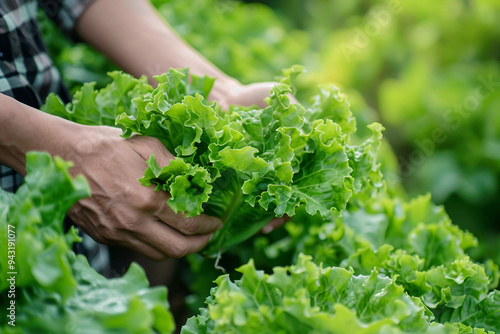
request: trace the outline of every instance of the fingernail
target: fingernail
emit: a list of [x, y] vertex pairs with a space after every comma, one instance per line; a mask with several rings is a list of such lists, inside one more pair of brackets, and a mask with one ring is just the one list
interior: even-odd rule
[[265, 234], [267, 234], [274, 230], [273, 226], [267, 225], [264, 228], [263, 226], [262, 232]]
[[224, 224], [220, 224], [217, 229], [218, 230], [222, 229], [223, 225]]
[[208, 240], [210, 241], [213, 237], [214, 235], [214, 233], [212, 233], [209, 238]]

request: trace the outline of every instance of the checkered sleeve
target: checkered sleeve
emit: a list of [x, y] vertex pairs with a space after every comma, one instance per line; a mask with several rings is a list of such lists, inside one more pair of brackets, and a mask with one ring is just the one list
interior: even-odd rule
[[69, 35], [72, 36], [72, 32], [79, 18], [83, 13], [86, 8], [95, 0], [38, 0], [40, 9], [43, 9], [47, 16], [53, 20], [60, 28], [62, 30]]
[[23, 183], [23, 179], [21, 175], [16, 173], [11, 169], [5, 166], [0, 165], [0, 188], [8, 192], [15, 192], [19, 186]]

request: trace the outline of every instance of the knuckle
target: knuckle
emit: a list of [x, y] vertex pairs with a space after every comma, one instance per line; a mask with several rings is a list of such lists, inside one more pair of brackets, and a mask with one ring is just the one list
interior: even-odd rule
[[181, 227], [180, 225], [181, 232], [187, 235], [191, 235], [195, 234], [198, 230], [199, 225], [198, 220], [196, 217], [189, 217], [191, 218], [187, 218], [182, 222], [181, 223]]
[[185, 256], [187, 252], [187, 250], [186, 243], [183, 241], [177, 241], [170, 244], [170, 256], [173, 258], [181, 258]]
[[120, 221], [120, 230], [122, 231], [126, 231], [136, 233], [140, 231], [139, 226], [139, 224], [134, 221], [130, 220]]
[[[157, 194], [152, 189], [148, 189], [144, 188], [145, 189], [134, 189], [131, 194], [129, 198], [133, 201], [133, 205], [137, 207], [138, 209], [148, 211], [154, 209], [158, 202], [157, 198]], [[139, 194], [137, 190], [141, 190]]]
[[166, 150], [165, 146], [159, 139], [155, 138], [153, 138], [152, 144], [153, 144], [152, 146], [156, 152], [162, 152]]
[[114, 243], [119, 240], [120, 240], [119, 236], [119, 232], [116, 228], [107, 226], [102, 226], [98, 234], [99, 235], [99, 239], [102, 239], [104, 242], [101, 243]]
[[110, 224], [108, 227], [112, 233], [117, 234], [124, 231], [133, 232], [138, 232], [140, 226], [141, 220], [138, 215], [134, 212], [128, 212], [124, 210], [118, 211], [118, 210], [111, 215], [113, 218], [113, 224]]
[[173, 157], [173, 155], [168, 151], [166, 147], [159, 139], [155, 138], [154, 139], [154, 148], [155, 152], [158, 152], [158, 154], [162, 154], [165, 155], [170, 158], [171, 157]]

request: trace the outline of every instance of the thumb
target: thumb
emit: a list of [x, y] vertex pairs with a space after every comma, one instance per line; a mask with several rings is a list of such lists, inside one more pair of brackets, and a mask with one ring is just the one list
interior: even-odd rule
[[274, 82], [262, 82], [260, 83], [253, 83], [242, 87], [232, 92], [227, 98], [227, 103], [230, 104], [248, 106], [253, 105], [257, 105], [261, 108], [267, 107], [267, 104], [264, 100], [264, 98], [268, 97], [271, 90], [275, 84]]

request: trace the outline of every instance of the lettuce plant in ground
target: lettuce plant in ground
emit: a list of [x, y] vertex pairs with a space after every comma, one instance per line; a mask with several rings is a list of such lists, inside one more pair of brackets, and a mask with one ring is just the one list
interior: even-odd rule
[[294, 216], [296, 207], [303, 206], [310, 215], [318, 213], [325, 219], [339, 214], [353, 194], [362, 193], [366, 188], [375, 189], [381, 186], [381, 175], [374, 156], [380, 144], [382, 126], [376, 123], [369, 125], [373, 136], [356, 146], [350, 137], [356, 130], [355, 120], [343, 95], [333, 86], [323, 88], [309, 109], [291, 102], [288, 94], [293, 93], [289, 81], [302, 70], [298, 67], [285, 71], [286, 77], [271, 90], [267, 109], [234, 107], [225, 112], [215, 103], [205, 101], [213, 84], [212, 78], [192, 76], [192, 84], [187, 84], [187, 71], [172, 70], [168, 73], [157, 77], [158, 87], [154, 89], [143, 79], [134, 79], [128, 75], [116, 72], [111, 74], [113, 83], [97, 92], [92, 84], [85, 84], [67, 107], [55, 96], [50, 96], [43, 110], [83, 124], [117, 125], [123, 129], [124, 138], [136, 134], [159, 138], [176, 157], [168, 166], [158, 166], [153, 156], [148, 161], [148, 167], [140, 181], [145, 186], [156, 185], [156, 189], [167, 191], [171, 194], [168, 204], [177, 212], [181, 212], [187, 216], [194, 216], [203, 212], [223, 219], [224, 227], [217, 232], [205, 252], [215, 254], [250, 237], [276, 216]]
[[201, 310], [199, 315], [190, 319], [182, 329], [182, 334], [208, 333], [389, 333], [486, 333], [486, 331], [465, 326], [435, 323], [432, 316], [420, 299], [408, 296], [395, 279], [380, 274], [375, 270], [367, 275], [355, 275], [344, 268], [319, 266], [312, 262], [310, 256], [300, 255], [296, 264], [288, 267], [276, 267], [270, 275], [256, 269], [252, 261], [238, 269], [242, 275], [241, 279], [234, 282], [226, 275], [220, 276], [216, 281], [217, 286], [213, 288], [207, 300], [207, 307]]
[[296, 221], [287, 226], [297, 251], [312, 255], [315, 261], [331, 266], [339, 266], [353, 269], [355, 273], [367, 275], [374, 269], [395, 279], [409, 295], [420, 298], [425, 306], [432, 311], [436, 320], [441, 323], [452, 322], [496, 332], [500, 331], [500, 295], [498, 290], [493, 290], [498, 286], [499, 278], [498, 267], [491, 261], [481, 264], [472, 261], [465, 251], [477, 244], [477, 240], [469, 233], [461, 230], [453, 224], [442, 207], [433, 205], [428, 194], [407, 202], [382, 196], [373, 198], [362, 207], [351, 207], [343, 212], [343, 217], [328, 221], [302, 213], [296, 216]]
[[[293, 220], [284, 226], [280, 239], [270, 244], [269, 237], [254, 238], [252, 256], [256, 257], [262, 267], [270, 271], [268, 263], [291, 263], [294, 252], [304, 252], [310, 254], [316, 264], [345, 268], [354, 275], [369, 276], [375, 271], [391, 280], [408, 295], [417, 299], [428, 312], [428, 320], [433, 319], [435, 331], [446, 333], [500, 333], [500, 294], [497, 289], [499, 276], [498, 267], [490, 261], [484, 264], [474, 262], [464, 252], [478, 242], [470, 233], [462, 231], [452, 224], [442, 207], [432, 204], [429, 196], [422, 196], [408, 202], [380, 195], [364, 203], [362, 207], [351, 205], [343, 212], [343, 216], [330, 220], [324, 220], [318, 215], [313, 217], [300, 209]], [[248, 314], [259, 314], [259, 303], [253, 297], [256, 289], [242, 292], [243, 296], [232, 292], [231, 298], [246, 300], [231, 304], [216, 290], [228, 288], [222, 286], [230, 278], [223, 276], [216, 280], [217, 286], [206, 301], [207, 306], [182, 329], [186, 333], [205, 333], [225, 331], [228, 325], [234, 333], [240, 331], [236, 320], [231, 324], [216, 311], [223, 307], [227, 313], [232, 309], [239, 310], [238, 305], [243, 304]], [[198, 275], [207, 273], [204, 262], [191, 257], [192, 267]], [[264, 318], [265, 323], [258, 332], [272, 331], [274, 323], [267, 323], [268, 319]], [[196, 279], [193, 286], [203, 297], [205, 292], [200, 290], [203, 279]], [[237, 280], [230, 284], [231, 290], [245, 290]], [[365, 333], [364, 331], [341, 327], [341, 332]], [[293, 289], [315, 285], [310, 283], [296, 284]], [[315, 324], [311, 319], [302, 320], [311, 326]], [[390, 332], [377, 329], [369, 333]], [[286, 314], [288, 305], [280, 305]], [[311, 296], [312, 306], [318, 298]], [[304, 256], [298, 255], [300, 264]], [[248, 271], [242, 271], [244, 279]], [[284, 332], [295, 332], [293, 328]], [[195, 302], [195, 295], [189, 299]], [[287, 280], [281, 280], [284, 286]]]
[[7, 254], [7, 232], [9, 224], [15, 227], [15, 264], [9, 263], [6, 256], [0, 257], [0, 270], [2, 277], [0, 284], [0, 307], [4, 310], [9, 306], [10, 300], [5, 297], [10, 284], [3, 275], [11, 271], [17, 271], [15, 296], [16, 314], [15, 327], [8, 325], [9, 318], [3, 316], [0, 322], [0, 332], [5, 333], [124, 333], [171, 333], [174, 328], [173, 318], [168, 309], [165, 287], [149, 288], [149, 284], [142, 269], [134, 263], [123, 277], [108, 280], [94, 271], [83, 256], [75, 254], [72, 250], [73, 242], [80, 240], [75, 229], [71, 228], [67, 234], [63, 234], [63, 220], [67, 211], [78, 199], [88, 196], [90, 191], [86, 182], [81, 176], [72, 179], [67, 171], [72, 165], [58, 158], [52, 160], [47, 153], [28, 153], [25, 183], [15, 195], [6, 193], [0, 189], [0, 252]]

